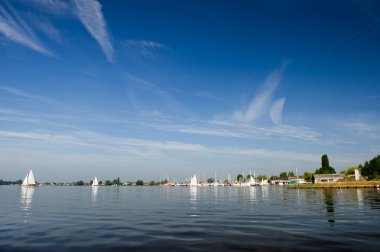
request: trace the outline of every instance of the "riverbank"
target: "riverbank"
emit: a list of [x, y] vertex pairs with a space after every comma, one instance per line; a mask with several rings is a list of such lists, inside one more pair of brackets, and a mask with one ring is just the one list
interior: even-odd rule
[[288, 188], [297, 189], [319, 188], [372, 188], [380, 186], [380, 181], [351, 181], [347, 182], [335, 182], [323, 183], [307, 184], [291, 185], [287, 185]]

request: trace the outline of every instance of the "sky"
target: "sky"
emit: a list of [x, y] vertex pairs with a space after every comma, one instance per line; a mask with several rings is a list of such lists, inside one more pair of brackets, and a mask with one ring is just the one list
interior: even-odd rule
[[119, 178], [123, 181], [157, 180], [167, 177], [174, 181], [184, 181], [196, 173], [201, 179], [215, 176], [220, 179], [248, 173], [276, 175], [283, 171], [313, 172], [320, 167], [322, 154], [327, 154], [331, 165], [338, 171], [358, 165], [380, 153], [380, 1], [374, 1], [168, 1], [139, 0], [117, 1], [75, 0], [0, 0], [0, 178], [7, 180], [22, 179], [29, 169], [33, 169], [37, 181], [91, 181], [95, 175], [100, 180]]

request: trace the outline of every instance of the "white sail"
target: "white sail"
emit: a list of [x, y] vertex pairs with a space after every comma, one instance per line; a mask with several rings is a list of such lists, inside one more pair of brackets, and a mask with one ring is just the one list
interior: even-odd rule
[[32, 170], [30, 170], [27, 174], [22, 184], [22, 186], [35, 186], [36, 184]]
[[35, 185], [36, 184], [32, 170], [29, 171], [28, 181], [28, 185]]
[[196, 175], [194, 174], [195, 175], [191, 178], [190, 185], [191, 186], [198, 186], [198, 181]]
[[253, 176], [250, 176], [249, 186], [250, 185], [251, 186], [255, 186], [256, 184], [255, 180]]
[[99, 186], [99, 184], [96, 176], [93, 181], [92, 186]]
[[22, 185], [23, 186], [27, 186], [28, 184], [28, 174], [27, 174], [24, 179]]

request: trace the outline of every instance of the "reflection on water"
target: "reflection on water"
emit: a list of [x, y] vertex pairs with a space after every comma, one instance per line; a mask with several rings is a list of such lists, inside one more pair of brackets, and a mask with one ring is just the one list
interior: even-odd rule
[[197, 192], [198, 188], [196, 187], [190, 187], [190, 202], [192, 203], [196, 203], [197, 199]]
[[357, 199], [359, 207], [362, 207], [363, 205], [363, 196], [362, 189], [358, 188], [357, 191]]
[[20, 205], [20, 209], [24, 211], [25, 211], [24, 220], [24, 222], [28, 222], [28, 217], [31, 213], [30, 211], [31, 209], [34, 191], [36, 189], [33, 187], [29, 187], [21, 186]]
[[95, 203], [96, 203], [97, 199], [98, 187], [94, 186], [92, 188], [92, 202]]
[[251, 201], [255, 201], [257, 196], [256, 195], [257, 191], [255, 186], [251, 186], [250, 188], [249, 186], [249, 191], [250, 199]]
[[[325, 197], [324, 201], [326, 205], [327, 216], [329, 216], [333, 217], [334, 215], [334, 206], [333, 191], [331, 189], [327, 189], [323, 191]], [[331, 218], [327, 221], [333, 223], [336, 221], [332, 218]]]
[[12, 186], [0, 186], [0, 251], [51, 251], [58, 247], [63, 251], [77, 250], [118, 251], [139, 250], [148, 251], [272, 251], [377, 251], [380, 246], [380, 191], [371, 188], [338, 190], [308, 189], [297, 190], [279, 186], [235, 187], [109, 187], [71, 187], [47, 186], [36, 188], [23, 188]]
[[269, 193], [269, 186], [261, 186], [262, 195], [262, 199], [268, 199]]

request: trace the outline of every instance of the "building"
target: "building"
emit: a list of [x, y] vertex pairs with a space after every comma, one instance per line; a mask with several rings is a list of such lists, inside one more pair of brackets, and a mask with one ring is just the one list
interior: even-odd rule
[[284, 185], [289, 184], [289, 178], [287, 177], [280, 177], [274, 176], [270, 179], [271, 183], [271, 184], [276, 185]]
[[296, 177], [298, 176], [293, 176], [281, 177], [273, 176], [271, 179], [271, 184], [275, 185], [279, 185], [298, 184], [305, 184], [306, 182], [302, 176]]
[[316, 183], [324, 183], [333, 182], [337, 182], [337, 181], [345, 178], [345, 175], [343, 174], [314, 174], [313, 177], [313, 182]]

